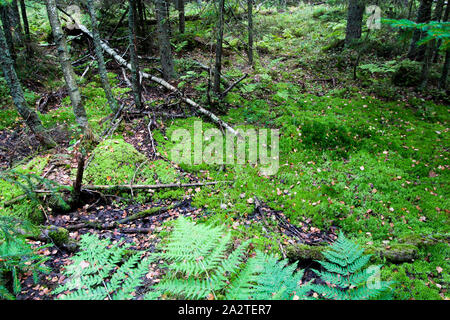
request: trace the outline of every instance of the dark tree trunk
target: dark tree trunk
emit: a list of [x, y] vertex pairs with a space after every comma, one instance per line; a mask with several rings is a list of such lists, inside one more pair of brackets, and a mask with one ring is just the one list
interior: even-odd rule
[[184, 0], [177, 0], [179, 15], [179, 31], [182, 35], [185, 31], [185, 7]]
[[170, 26], [166, 15], [167, 11], [166, 2], [163, 0], [156, 0], [155, 3], [156, 7], [155, 7], [157, 19], [157, 29], [159, 44], [160, 57], [163, 75], [164, 80], [168, 80], [173, 79], [176, 75], [174, 70], [174, 66], [172, 53], [170, 41]]
[[54, 38], [57, 45], [57, 50], [59, 59], [71, 101], [76, 120], [79, 125], [88, 137], [89, 138], [93, 138], [89, 126], [86, 113], [78, 86], [76, 82], [76, 78], [71, 63], [70, 55], [69, 55], [65, 36], [62, 29], [59, 19], [56, 2], [55, 0], [46, 0], [47, 11]]
[[347, 21], [346, 32], [345, 42], [348, 46], [353, 40], [360, 38], [362, 33], [362, 25], [363, 15], [365, 7], [365, 4], [363, 0], [349, 0]]
[[[425, 51], [425, 47], [419, 47], [416, 43], [420, 40], [424, 33], [419, 30], [415, 30], [412, 38], [411, 43], [408, 54], [408, 59], [422, 60], [424, 56]], [[416, 21], [418, 23], [429, 22], [431, 18], [431, 9], [433, 0], [421, 0]]]
[[35, 135], [38, 140], [45, 146], [50, 147], [56, 146], [55, 142], [45, 130], [36, 112], [28, 107], [26, 100], [25, 100], [23, 91], [14, 68], [13, 61], [10, 55], [3, 30], [0, 27], [0, 62], [3, 73], [8, 86], [15, 106], [22, 117], [30, 129]]
[[[442, 1], [441, 16], [441, 17], [440, 21], [447, 22], [448, 20], [450, 8], [450, 1], [447, 2], [447, 5], [443, 15], [442, 17], [442, 14], [444, 2], [443, 0], [439, 0]], [[437, 44], [434, 53], [433, 62], [438, 62], [439, 54], [439, 49], [442, 43], [442, 41], [440, 38], [437, 42]], [[440, 13], [438, 12], [434, 15], [436, 16]], [[438, 8], [439, 7], [436, 7], [435, 13]]]
[[135, 102], [137, 108], [142, 108], [141, 92], [140, 73], [138, 62], [137, 52], [136, 37], [136, 0], [129, 0], [129, 8], [128, 12], [129, 14], [128, 25], [130, 54], [130, 58], [132, 79], [132, 86], [133, 94]]
[[27, 15], [26, 9], [25, 2], [24, 0], [20, 0], [20, 6], [23, 24], [24, 25], [25, 37], [25, 43], [27, 55], [30, 57], [33, 53], [33, 51], [31, 45], [31, 37]]
[[98, 24], [95, 11], [94, 4], [94, 0], [87, 0], [87, 6], [91, 20], [91, 25], [95, 50], [98, 66], [98, 70], [103, 88], [108, 102], [110, 107], [113, 112], [117, 112], [118, 108], [117, 102], [112, 93], [107, 74], [107, 72], [103, 54], [103, 50], [101, 46], [101, 42], [100, 35], [98, 29]]
[[217, 32], [216, 52], [215, 61], [214, 76], [213, 89], [218, 95], [220, 92], [220, 80], [222, 61], [221, 63], [222, 57], [223, 34], [224, 24], [224, 0], [219, 0], [219, 22]]
[[14, 31], [13, 35], [15, 40], [20, 47], [23, 43], [23, 35], [22, 26], [20, 20], [20, 15], [17, 0], [12, 0], [9, 6], [9, 14], [11, 23], [11, 27], [12, 27]]
[[249, 65], [252, 66], [253, 64], [253, 12], [252, 14], [253, 8], [253, 0], [247, 0], [248, 12], [248, 49], [247, 56], [248, 54]]
[[447, 80], [450, 64], [450, 50], [447, 50], [446, 52], [445, 59], [442, 70], [441, 77], [439, 83], [439, 88], [442, 89], [446, 90], [447, 88]]
[[11, 24], [8, 12], [9, 11], [7, 5], [0, 5], [0, 14], [4, 32], [5, 37], [10, 55], [14, 62], [15, 64], [16, 59], [16, 55], [14, 43], [12, 34], [11, 29]]
[[25, 2], [24, 0], [20, 0], [20, 5], [22, 17], [23, 22], [24, 26], [25, 33], [29, 38], [30, 36], [29, 23], [28, 21], [26, 9]]

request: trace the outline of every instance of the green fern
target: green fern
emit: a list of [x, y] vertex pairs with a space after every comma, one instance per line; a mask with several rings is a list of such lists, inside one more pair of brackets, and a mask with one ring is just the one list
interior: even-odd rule
[[277, 258], [258, 252], [256, 256], [246, 261], [246, 251], [250, 241], [243, 243], [232, 251], [232, 235], [221, 227], [213, 227], [203, 224], [194, 224], [181, 216], [176, 222], [174, 230], [168, 240], [161, 253], [157, 254], [158, 259], [165, 260], [168, 271], [166, 277], [154, 287], [152, 291], [147, 295], [147, 299], [154, 299], [164, 295], [177, 298], [196, 299], [212, 298], [217, 299], [223, 298], [230, 299], [288, 299], [300, 294], [302, 297], [310, 289], [306, 286], [300, 286], [300, 280], [304, 272], [299, 272], [293, 275], [296, 265], [287, 266], [287, 261], [278, 262]]
[[147, 258], [141, 260], [142, 252], [138, 252], [134, 253], [129, 256], [129, 244], [120, 247], [116, 244], [112, 245], [109, 239], [100, 240], [96, 235], [91, 235], [87, 234], [82, 236], [80, 243], [80, 251], [71, 259], [73, 263], [66, 268], [65, 274], [69, 279], [65, 284], [57, 288], [54, 292], [56, 294], [66, 292], [58, 299], [65, 300], [123, 300], [132, 299], [137, 287], [141, 286], [142, 282], [142, 278], [147, 271], [151, 259]]
[[364, 268], [371, 258], [371, 255], [364, 255], [364, 250], [358, 245], [347, 239], [341, 231], [337, 240], [323, 254], [327, 261], [318, 261], [326, 271], [314, 271], [321, 279], [331, 285], [313, 285], [313, 290], [321, 296], [327, 299], [342, 300], [364, 300], [377, 297], [389, 289], [390, 283], [388, 282], [374, 281], [376, 275], [379, 274], [380, 266], [373, 266], [370, 268]]

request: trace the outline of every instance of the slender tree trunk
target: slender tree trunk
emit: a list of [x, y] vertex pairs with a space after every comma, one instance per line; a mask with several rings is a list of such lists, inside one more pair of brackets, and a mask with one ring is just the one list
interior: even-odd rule
[[170, 41], [170, 28], [166, 14], [167, 10], [166, 6], [166, 2], [163, 0], [155, 0], [155, 7], [157, 19], [157, 29], [159, 44], [160, 58], [162, 67], [163, 75], [164, 80], [168, 80], [173, 79], [176, 75], [174, 70], [174, 66], [172, 53]]
[[24, 26], [25, 35], [25, 39], [26, 51], [29, 58], [33, 53], [33, 51], [31, 45], [31, 37], [27, 15], [26, 9], [25, 2], [24, 0], [20, 0], [20, 6], [23, 24]]
[[[448, 20], [450, 8], [450, 1], [447, 1], [447, 5], [443, 15], [440, 20], [444, 22], [447, 22]], [[439, 57], [439, 49], [442, 43], [442, 41], [443, 40], [439, 39], [436, 46], [433, 59], [433, 62], [437, 62]], [[440, 0], [442, 1], [442, 6], [444, 5], [444, 1]], [[443, 6], [441, 10], [443, 11]], [[441, 13], [442, 15], [442, 12]]]
[[450, 50], [447, 49], [445, 56], [445, 60], [443, 66], [441, 76], [439, 83], [439, 88], [442, 89], [446, 90], [447, 88], [447, 80], [450, 64]]
[[14, 103], [19, 113], [41, 144], [48, 147], [56, 146], [55, 142], [45, 130], [36, 112], [30, 108], [29, 108], [25, 99], [23, 91], [14, 68], [13, 61], [9, 53], [8, 47], [3, 30], [0, 27], [0, 61], [1, 67], [12, 97]]
[[57, 50], [60, 62], [64, 77], [68, 90], [76, 120], [83, 131], [92, 138], [87, 118], [86, 112], [84, 108], [82, 99], [76, 80], [75, 74], [72, 67], [65, 36], [62, 30], [55, 0], [46, 0], [47, 11], [54, 38], [57, 45]]
[[141, 93], [140, 72], [138, 62], [137, 52], [136, 37], [136, 0], [129, 0], [129, 7], [128, 14], [129, 12], [128, 25], [130, 54], [130, 58], [132, 79], [132, 88], [136, 107], [140, 109], [143, 107], [141, 97]]
[[219, 0], [219, 23], [217, 33], [216, 51], [215, 62], [213, 89], [218, 95], [220, 92], [220, 80], [221, 70], [222, 62], [221, 64], [222, 56], [223, 35], [224, 25], [224, 0]]
[[347, 21], [346, 32], [345, 42], [348, 46], [353, 40], [360, 38], [362, 33], [362, 23], [363, 15], [365, 7], [365, 3], [364, 0], [349, 0]]
[[248, 49], [247, 53], [249, 62], [249, 65], [252, 66], [253, 64], [253, 12], [252, 14], [253, 8], [253, 0], [247, 0], [248, 12]]
[[4, 32], [5, 37], [11, 57], [15, 63], [16, 59], [16, 55], [14, 43], [12, 34], [11, 29], [11, 24], [8, 12], [8, 7], [5, 3], [4, 5], [0, 5], [0, 14]]
[[15, 38], [17, 42], [20, 46], [23, 44], [23, 33], [22, 26], [20, 20], [20, 15], [17, 0], [12, 0], [11, 4], [10, 5], [10, 19], [12, 23], [12, 27], [14, 28], [14, 32]]
[[87, 5], [89, 13], [91, 20], [91, 25], [96, 56], [98, 64], [98, 70], [103, 88], [108, 102], [111, 109], [114, 113], [117, 112], [118, 108], [117, 102], [113, 95], [109, 82], [103, 54], [103, 50], [100, 43], [100, 35], [98, 29], [98, 24], [95, 11], [94, 4], [94, 0], [87, 0]]
[[179, 15], [179, 32], [182, 34], [184, 34], [185, 30], [185, 5], [184, 0], [177, 0]]
[[[416, 43], [422, 38], [423, 32], [419, 30], [415, 30], [412, 38], [411, 43], [408, 54], [408, 58], [411, 59], [422, 60], [425, 52], [425, 48], [419, 48]], [[418, 23], [429, 22], [431, 18], [431, 8], [434, 0], [421, 0], [416, 21]]]

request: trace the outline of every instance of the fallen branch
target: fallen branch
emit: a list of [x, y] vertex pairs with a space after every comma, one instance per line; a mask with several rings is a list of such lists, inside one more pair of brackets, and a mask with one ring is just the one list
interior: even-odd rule
[[225, 91], [220, 94], [220, 99], [223, 99], [227, 94], [230, 90], [231, 90], [238, 84], [243, 80], [248, 77], [248, 74], [244, 74], [244, 76], [243, 76], [236, 81], [228, 87]]
[[[174, 92], [178, 94], [183, 101], [195, 109], [202, 114], [210, 118], [212, 121], [228, 130], [232, 134], [241, 138], [243, 137], [228, 124], [219, 118], [211, 112], [205, 109], [201, 106], [192, 100], [186, 97], [175, 87], [166, 81], [160, 78], [156, 77], [144, 72], [140, 72], [141, 77], [148, 79], [161, 85], [167, 89]], [[123, 58], [113, 49], [107, 45], [104, 41], [101, 41], [101, 46], [105, 51], [115, 59], [117, 63], [131, 70], [131, 64], [129, 63]], [[88, 36], [92, 39], [93, 37], [91, 32], [83, 25], [79, 24], [78, 26], [83, 33]]]
[[125, 185], [85, 185], [81, 190], [117, 190], [121, 191], [138, 190], [162, 189], [165, 188], [177, 188], [192, 187], [201, 186], [214, 185], [220, 183], [225, 183], [233, 181], [211, 181], [213, 182], [189, 183], [178, 183], [166, 184], [144, 185], [133, 185], [129, 184]]
[[68, 230], [78, 230], [84, 228], [92, 228], [100, 230], [107, 230], [117, 228], [126, 223], [147, 217], [162, 214], [166, 212], [177, 208], [185, 204], [185, 202], [181, 202], [164, 207], [156, 207], [141, 211], [130, 216], [110, 223], [101, 223], [90, 221], [86, 221], [83, 223], [72, 225], [67, 227]]
[[[418, 256], [418, 247], [408, 244], [398, 244], [391, 247], [381, 247], [377, 248], [370, 246], [365, 247], [367, 253], [373, 254], [372, 259], [375, 260], [383, 258], [393, 263], [413, 262]], [[287, 251], [287, 257], [292, 261], [302, 261], [323, 260], [324, 258], [323, 252], [329, 249], [327, 246], [314, 246], [302, 244], [297, 244], [295, 245], [288, 246]]]
[[[267, 228], [271, 228], [270, 227], [266, 219], [264, 214], [261, 209], [261, 204], [258, 198], [255, 195], [254, 199], [255, 207], [255, 212], [259, 214], [261, 217], [264, 223], [267, 227]], [[284, 249], [282, 245], [278, 239], [276, 239], [283, 257], [283, 259], [286, 259], [287, 256]], [[267, 229], [263, 228], [265, 232], [269, 235]]]

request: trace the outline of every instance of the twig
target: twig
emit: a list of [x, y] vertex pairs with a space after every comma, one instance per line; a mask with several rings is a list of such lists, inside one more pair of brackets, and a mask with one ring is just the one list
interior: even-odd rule
[[232, 84], [222, 93], [221, 92], [220, 99], [223, 99], [227, 94], [230, 90], [231, 90], [238, 84], [243, 80], [248, 77], [248, 74], [244, 74], [244, 76], [243, 76], [236, 81]]

